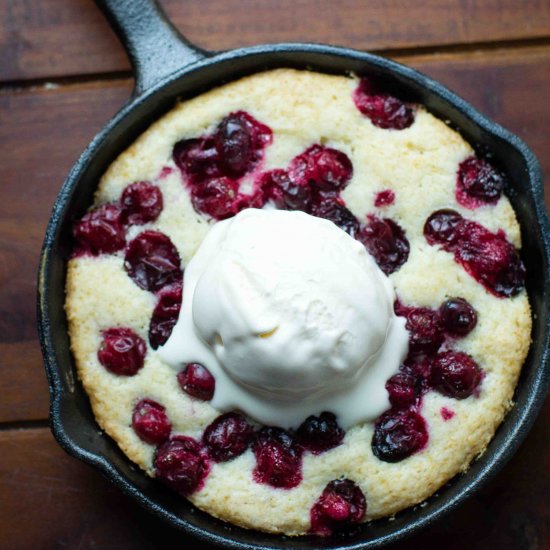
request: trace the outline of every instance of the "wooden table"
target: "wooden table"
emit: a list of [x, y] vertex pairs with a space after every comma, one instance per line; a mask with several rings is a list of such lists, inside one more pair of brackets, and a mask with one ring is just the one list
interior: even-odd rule
[[[48, 429], [48, 394], [35, 326], [35, 277], [43, 234], [56, 193], [79, 152], [125, 101], [133, 84], [126, 56], [92, 0], [0, 0], [0, 549], [107, 549], [173, 547], [190, 541], [148, 515], [104, 480], [100, 474], [63, 453]], [[377, 52], [424, 71], [450, 87], [494, 119], [522, 137], [538, 153], [546, 178], [550, 182], [550, 0], [339, 0], [163, 0], [162, 4], [182, 32], [202, 47], [216, 49], [274, 41], [324, 41]], [[394, 548], [504, 548], [535, 549], [550, 548], [550, 439], [549, 435], [550, 407], [548, 401], [523, 447], [493, 482], [444, 521]]]

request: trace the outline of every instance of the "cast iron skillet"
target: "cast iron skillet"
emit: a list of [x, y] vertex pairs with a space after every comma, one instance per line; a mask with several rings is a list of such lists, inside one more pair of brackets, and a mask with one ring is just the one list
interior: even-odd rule
[[[99, 469], [105, 476], [149, 510], [172, 525], [205, 541], [231, 548], [307, 548], [316, 547], [345, 549], [376, 548], [417, 531], [456, 507], [498, 471], [512, 455], [526, 435], [543, 402], [550, 379], [549, 342], [550, 325], [549, 272], [550, 224], [544, 204], [540, 169], [533, 154], [522, 141], [482, 115], [470, 105], [439, 84], [414, 70], [377, 56], [348, 49], [316, 44], [282, 44], [257, 46], [219, 53], [205, 52], [187, 42], [166, 20], [152, 0], [96, 0], [115, 29], [126, 48], [136, 72], [136, 85], [131, 99], [95, 138], [73, 167], [56, 200], [43, 245], [38, 284], [38, 311], [40, 336], [51, 396], [51, 424], [54, 435], [66, 451]], [[361, 527], [343, 536], [334, 536], [321, 541], [307, 537], [290, 539], [229, 526], [199, 511], [183, 499], [139, 472], [120, 451], [114, 442], [99, 430], [94, 420], [87, 397], [76, 380], [63, 307], [66, 263], [71, 247], [71, 223], [89, 207], [99, 178], [115, 157], [155, 120], [173, 106], [177, 98], [191, 97], [222, 83], [250, 73], [282, 66], [339, 74], [351, 72], [374, 74], [402, 96], [421, 103], [442, 120], [447, 120], [483, 153], [491, 152], [494, 161], [508, 176], [511, 185], [507, 193], [514, 206], [523, 231], [523, 255], [528, 271], [527, 287], [534, 315], [533, 343], [516, 392], [516, 405], [506, 419], [485, 454], [463, 475], [457, 476], [424, 506], [402, 512], [391, 522], [381, 520]]]

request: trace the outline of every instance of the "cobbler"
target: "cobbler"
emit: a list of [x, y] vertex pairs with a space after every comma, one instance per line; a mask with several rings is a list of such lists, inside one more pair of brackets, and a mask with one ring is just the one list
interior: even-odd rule
[[[406, 103], [372, 79], [281, 69], [250, 76], [182, 102], [156, 122], [113, 162], [102, 178], [89, 211], [73, 224], [74, 249], [68, 264], [66, 310], [77, 369], [100, 427], [145, 471], [210, 514], [237, 525], [275, 533], [327, 535], [351, 525], [391, 515], [423, 501], [483, 453], [509, 408], [530, 341], [531, 319], [520, 252], [520, 230], [506, 192], [507, 176], [422, 105]], [[403, 318], [409, 337], [407, 356], [385, 384], [389, 407], [376, 418], [344, 429], [333, 410], [307, 415], [295, 426], [262, 425], [239, 410], [219, 411], [210, 404], [218, 389], [216, 377], [206, 365], [191, 361], [175, 371], [159, 354], [178, 320], [185, 283], [185, 270], [212, 225], [249, 208], [295, 210], [328, 220], [364, 246], [394, 286], [396, 316]]]

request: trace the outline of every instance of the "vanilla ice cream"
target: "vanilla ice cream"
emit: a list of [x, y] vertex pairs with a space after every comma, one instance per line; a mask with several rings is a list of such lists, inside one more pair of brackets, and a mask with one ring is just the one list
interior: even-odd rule
[[345, 428], [361, 421], [375, 418], [389, 406], [385, 383], [398, 369], [407, 352], [408, 338], [403, 319], [395, 316], [393, 309], [395, 295], [391, 283], [362, 245], [331, 222], [296, 211], [247, 209], [231, 219], [219, 222], [213, 226], [185, 270], [182, 310], [170, 338], [160, 350], [163, 359], [178, 369], [188, 362], [200, 362], [216, 377], [216, 389], [212, 405], [222, 411], [239, 409], [260, 423], [295, 428], [309, 415], [329, 411], [337, 415], [340, 424]]

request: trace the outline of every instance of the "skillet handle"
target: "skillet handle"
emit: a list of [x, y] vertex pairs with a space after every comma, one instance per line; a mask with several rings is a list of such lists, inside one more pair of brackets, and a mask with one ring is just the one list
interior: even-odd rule
[[161, 80], [178, 70], [208, 56], [207, 52], [196, 47], [186, 40], [168, 20], [156, 0], [95, 0], [97, 5], [101, 9], [120, 39], [129, 57], [135, 72], [135, 79], [134, 96], [140, 95]]

